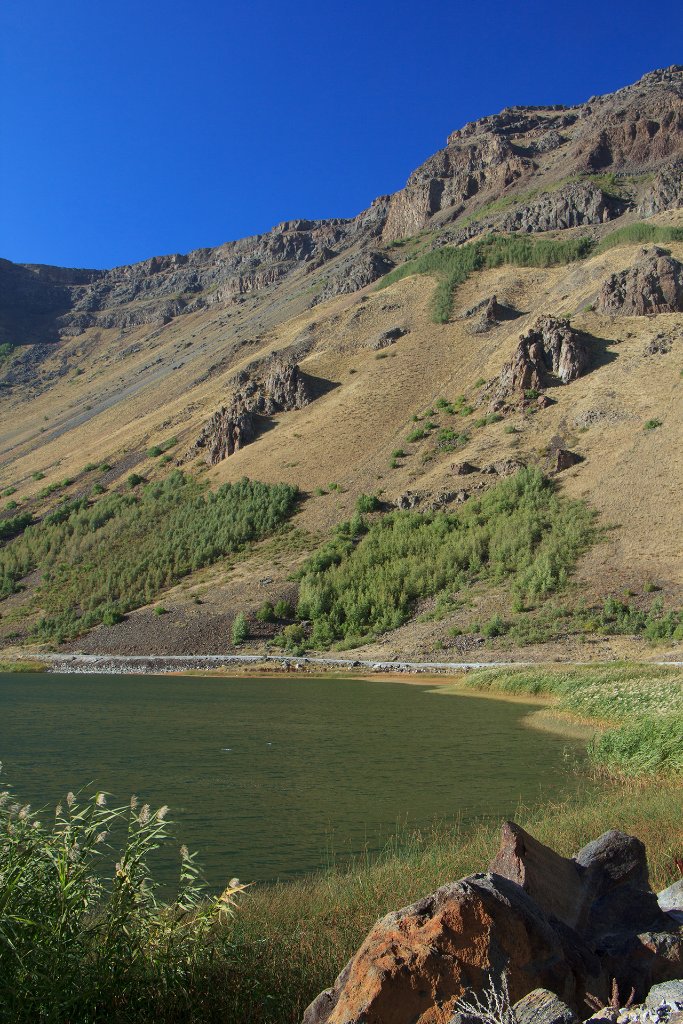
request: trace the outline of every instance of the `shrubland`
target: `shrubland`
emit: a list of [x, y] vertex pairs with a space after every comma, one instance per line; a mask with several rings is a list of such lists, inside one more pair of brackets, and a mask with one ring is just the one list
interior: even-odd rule
[[393, 511], [370, 523], [359, 513], [338, 528], [335, 537], [311, 557], [302, 570], [297, 611], [299, 619], [312, 623], [308, 645], [319, 649], [338, 643], [346, 647], [361, 644], [406, 622], [419, 599], [429, 597], [448, 598], [478, 581], [509, 584], [514, 592], [526, 597], [543, 597], [563, 587], [578, 556], [595, 537], [594, 515], [583, 502], [566, 500], [556, 493], [553, 484], [534, 469], [524, 469], [476, 498], [469, 499], [457, 512], [433, 512]]
[[19, 590], [22, 579], [37, 568], [42, 578], [33, 601], [44, 612], [33, 633], [37, 639], [60, 642], [102, 622], [111, 625], [132, 609], [151, 602], [162, 590], [177, 583], [181, 578], [274, 532], [294, 512], [298, 488], [288, 485], [268, 485], [244, 479], [212, 491], [180, 471], [174, 471], [161, 483], [148, 484], [137, 493], [111, 493], [92, 503], [85, 499], [63, 502], [40, 522], [25, 527], [24, 532], [0, 549], [0, 600]]

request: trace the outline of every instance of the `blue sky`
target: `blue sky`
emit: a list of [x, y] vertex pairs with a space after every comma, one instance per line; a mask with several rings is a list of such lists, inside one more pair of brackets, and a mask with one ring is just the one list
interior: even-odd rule
[[377, 195], [400, 188], [411, 170], [443, 144], [448, 133], [467, 121], [515, 103], [574, 103], [632, 82], [649, 69], [683, 61], [683, 4], [664, 0], [648, 9], [644, 1], [543, 3], [374, 0], [255, 0], [235, 4], [232, 0], [4, 0], [0, 10], [0, 256], [17, 261], [104, 268], [168, 252], [182, 252], [262, 231], [289, 217], [353, 216]]

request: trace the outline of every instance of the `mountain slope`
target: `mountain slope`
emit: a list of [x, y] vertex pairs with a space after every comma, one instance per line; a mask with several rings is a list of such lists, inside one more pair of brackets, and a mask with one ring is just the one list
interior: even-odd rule
[[[604, 535], [579, 563], [571, 592], [592, 601], [632, 589], [635, 602], [647, 602], [645, 587], [657, 586], [668, 605], [683, 605], [683, 558], [680, 523], [683, 315], [680, 311], [638, 317], [598, 311], [602, 284], [637, 261], [641, 246], [631, 240], [564, 266], [494, 266], [474, 272], [457, 289], [448, 323], [433, 322], [434, 276], [413, 273], [379, 291], [375, 284], [390, 268], [411, 258], [468, 244], [490, 231], [546, 240], [605, 239], [613, 229], [640, 221], [663, 227], [683, 228], [683, 68], [647, 74], [639, 83], [575, 108], [512, 108], [452, 133], [445, 148], [416, 170], [401, 193], [379, 199], [353, 221], [287, 222], [264, 236], [103, 272], [0, 264], [0, 329], [17, 346], [6, 359], [0, 433], [0, 484], [37, 517], [61, 498], [89, 493], [96, 478], [84, 466], [105, 461], [111, 468], [97, 478], [108, 488], [123, 487], [131, 471], [160, 480], [174, 463], [215, 483], [248, 477], [297, 484], [308, 495], [294, 521], [295, 533], [264, 543], [245, 558], [203, 570], [163, 597], [170, 614], [159, 618], [143, 608], [118, 626], [100, 627], [75, 645], [93, 650], [206, 651], [229, 649], [229, 625], [237, 610], [254, 611], [266, 597], [296, 596], [290, 572], [340, 520], [350, 517], [359, 493], [378, 493], [384, 503], [457, 506], [462, 491], [475, 494], [502, 473], [479, 471], [512, 460], [550, 470], [558, 447], [583, 459], [556, 476], [561, 493], [586, 499], [599, 513]], [[492, 418], [497, 383], [518, 342], [542, 314], [568, 318], [589, 349], [588, 370], [569, 384], [544, 388], [549, 403], [543, 408], [519, 394]], [[503, 592], [474, 588], [473, 605], [440, 621], [416, 618], [369, 649], [421, 656], [440, 648], [464, 653], [481, 639], [451, 638], [448, 631], [506, 610]], [[211, 467], [195, 444], [212, 413], [227, 406], [226, 421], [252, 424], [256, 438]], [[29, 581], [27, 592], [8, 600], [0, 625], [6, 641], [24, 636], [41, 609], [21, 610], [38, 580]], [[308, 392], [302, 409], [273, 394], [273, 366], [298, 364]], [[495, 295], [500, 313], [489, 323], [462, 314]], [[597, 638], [601, 654], [642, 648], [642, 641]], [[586, 655], [586, 646], [572, 636], [544, 648], [545, 652]], [[429, 407], [436, 432], [411, 443], [406, 438]], [[473, 413], [461, 418], [434, 406], [462, 394]], [[433, 439], [455, 426], [469, 438], [448, 452]], [[172, 464], [147, 451], [172, 437]], [[665, 243], [673, 257], [683, 262], [683, 240]], [[461, 477], [454, 469], [466, 460], [478, 471]], [[74, 482], [45, 495], [46, 485]]]

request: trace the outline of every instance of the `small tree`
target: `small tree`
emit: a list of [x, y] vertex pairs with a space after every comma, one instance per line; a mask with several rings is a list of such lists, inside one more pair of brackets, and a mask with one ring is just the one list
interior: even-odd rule
[[243, 612], [239, 612], [233, 620], [231, 634], [233, 646], [239, 646], [247, 640], [249, 636], [249, 629], [246, 617]]

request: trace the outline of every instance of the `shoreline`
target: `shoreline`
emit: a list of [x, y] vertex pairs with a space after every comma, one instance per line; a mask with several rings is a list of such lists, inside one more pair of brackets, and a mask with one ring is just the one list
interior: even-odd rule
[[533, 663], [508, 661], [432, 662], [388, 661], [364, 659], [278, 655], [152, 655], [144, 656], [51, 653], [32, 655], [35, 660], [44, 663], [48, 672], [68, 674], [100, 674], [213, 675], [270, 675], [277, 677], [311, 673], [330, 676], [335, 672], [361, 670], [354, 675], [361, 677], [369, 673], [394, 677], [399, 681], [407, 681], [412, 677], [430, 677], [448, 682], [453, 676], [473, 669], [494, 668], [530, 667]]

